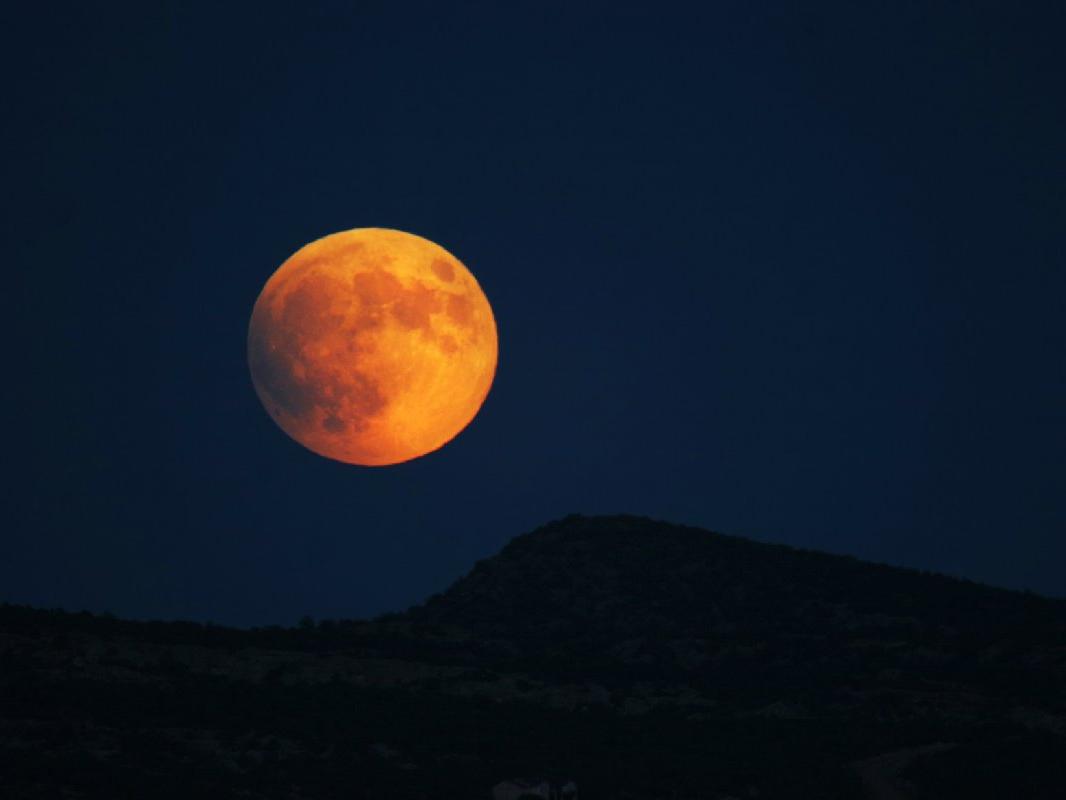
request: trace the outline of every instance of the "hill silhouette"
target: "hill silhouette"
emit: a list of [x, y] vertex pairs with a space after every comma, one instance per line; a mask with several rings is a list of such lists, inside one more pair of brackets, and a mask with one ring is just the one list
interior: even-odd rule
[[700, 680], [712, 691], [725, 677], [736, 690], [748, 689], [752, 700], [767, 699], [784, 688], [857, 686], [868, 693], [874, 687], [934, 685], [941, 694], [946, 681], [1038, 702], [1062, 695], [1062, 661], [1043, 647], [1066, 640], [1066, 603], [942, 576], [717, 534], [689, 527], [626, 516], [590, 518], [573, 516], [514, 539], [500, 554], [482, 562], [447, 591], [408, 613], [408, 619], [473, 631], [484, 651], [519, 656], [523, 666], [557, 673], [668, 676]]
[[369, 621], [304, 621], [295, 628], [232, 629], [188, 623], [145, 623], [11, 606], [0, 608], [0, 774], [12, 797], [481, 797], [499, 780], [542, 773], [575, 778], [584, 798], [926, 798], [1061, 797], [1066, 778], [1066, 602], [940, 576], [742, 539], [641, 518], [571, 516], [516, 538], [448, 589], [409, 611]]

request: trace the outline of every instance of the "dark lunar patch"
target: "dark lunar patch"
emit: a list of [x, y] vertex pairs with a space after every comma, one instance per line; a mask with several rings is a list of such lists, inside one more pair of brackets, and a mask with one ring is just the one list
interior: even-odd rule
[[313, 404], [301, 382], [295, 377], [294, 369], [299, 362], [299, 343], [294, 336], [288, 334], [287, 328], [274, 326], [264, 305], [258, 303], [254, 310], [249, 332], [248, 349], [249, 366], [255, 385], [288, 414], [298, 417], [308, 412]]
[[328, 357], [320, 364], [304, 355], [315, 352], [317, 342], [329, 341], [342, 331], [347, 352], [359, 352], [359, 333], [380, 325], [382, 314], [389, 308], [381, 301], [401, 285], [392, 276], [378, 272], [365, 274], [366, 280], [354, 283], [361, 306], [355, 324], [346, 327], [344, 315], [330, 312], [330, 307], [337, 297], [351, 292], [344, 283], [325, 275], [309, 274], [282, 300], [278, 315], [271, 314], [268, 303], [256, 304], [249, 330], [248, 349], [249, 366], [255, 383], [273, 413], [309, 423], [315, 411], [323, 414], [322, 429], [334, 433], [363, 430], [368, 420], [381, 412], [387, 403], [375, 381]]
[[[360, 373], [349, 374], [342, 383], [337, 380], [335, 372], [327, 367], [317, 367], [296, 357], [291, 348], [271, 346], [269, 337], [252, 335], [249, 342], [249, 361], [253, 379], [262, 392], [287, 415], [304, 421], [316, 409], [320, 409], [326, 414], [321, 427], [331, 432], [339, 433], [350, 428], [357, 431], [365, 428], [364, 421], [378, 414], [386, 406], [386, 401], [375, 382]], [[299, 366], [304, 368], [304, 377], [296, 377]]]
[[347, 431], [359, 432], [365, 429], [369, 420], [381, 412], [387, 403], [373, 380], [360, 373], [348, 375], [344, 384], [336, 382], [326, 370], [313, 372], [307, 389], [315, 395], [315, 405], [325, 413], [321, 428], [332, 433], [341, 433]]
[[454, 280], [455, 274], [455, 268], [447, 259], [437, 258], [431, 264], [431, 268], [438, 278], [444, 281], [450, 281]]
[[314, 406], [314, 402], [303, 384], [295, 377], [289, 360], [275, 352], [260, 350], [250, 351], [250, 368], [255, 385], [289, 416], [300, 417], [309, 412]]
[[448, 301], [447, 312], [449, 316], [462, 326], [467, 326], [470, 322], [473, 311], [472, 304], [468, 297], [461, 295], [450, 295]]
[[322, 427], [326, 430], [333, 433], [342, 433], [346, 428], [346, 423], [336, 416], [330, 415], [323, 420]]
[[295, 417], [302, 417], [314, 407], [314, 402], [306, 388], [294, 375], [291, 361], [277, 352], [266, 349], [250, 350], [249, 359], [252, 376], [255, 383], [271, 400], [288, 414]]
[[392, 301], [402, 291], [402, 285], [399, 280], [389, 273], [382, 270], [372, 270], [367, 272], [361, 272], [352, 277], [352, 286], [362, 305], [368, 308], [381, 307]]
[[356, 373], [351, 376], [351, 380], [355, 385], [354, 391], [349, 396], [349, 402], [355, 413], [356, 419], [352, 421], [358, 429], [363, 427], [361, 423], [363, 419], [373, 417], [383, 410], [386, 404], [386, 399], [382, 394], [374, 381], [361, 373]]
[[430, 315], [440, 311], [443, 304], [441, 294], [419, 282], [413, 287], [403, 290], [395, 300], [392, 310], [397, 321], [406, 328], [415, 329], [430, 330]]
[[344, 319], [343, 315], [331, 312], [330, 307], [335, 297], [343, 296], [344, 288], [341, 282], [324, 275], [312, 274], [299, 283], [283, 301], [280, 314], [281, 323], [286, 329], [299, 332], [303, 340], [316, 339], [337, 330], [343, 323]]

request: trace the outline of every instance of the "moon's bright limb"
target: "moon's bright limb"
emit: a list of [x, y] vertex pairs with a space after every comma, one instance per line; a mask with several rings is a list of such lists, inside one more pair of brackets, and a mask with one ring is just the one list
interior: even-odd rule
[[490, 389], [497, 362], [497, 332], [492, 310], [477, 281], [461, 262], [441, 247], [419, 236], [390, 229], [362, 228], [329, 235], [298, 250], [269, 278], [254, 306], [248, 333], [248, 358], [254, 389], [271, 417], [289, 436], [320, 455], [351, 464], [384, 465], [406, 461], [436, 450], [456, 436], [476, 415]]

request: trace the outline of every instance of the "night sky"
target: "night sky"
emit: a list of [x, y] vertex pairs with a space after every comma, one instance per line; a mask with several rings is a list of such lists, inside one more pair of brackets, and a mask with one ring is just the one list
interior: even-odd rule
[[[4, 397], [8, 469], [0, 550], [0, 601], [242, 625], [370, 615], [404, 608], [444, 588], [515, 535], [569, 513], [631, 513], [1066, 596], [1066, 65], [1061, 2], [754, 3], [677, 5], [315, 3], [284, 6], [68, 5], [9, 19], [4, 115], [6, 228]], [[369, 226], [401, 228], [443, 244], [474, 272], [495, 309], [501, 344], [496, 382], [478, 418], [446, 448], [409, 464], [368, 470], [322, 459], [292, 442], [267, 416], [250, 385], [245, 348], [250, 309], [267, 277], [301, 245], [334, 231]]]

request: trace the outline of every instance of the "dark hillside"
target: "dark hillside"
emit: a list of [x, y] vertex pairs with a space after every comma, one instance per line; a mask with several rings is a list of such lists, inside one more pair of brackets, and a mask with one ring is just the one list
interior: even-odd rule
[[6, 798], [210, 797], [279, 798], [486, 798], [496, 781], [524, 775], [566, 775], [579, 783], [583, 800], [690, 800], [710, 798], [1025, 798], [1058, 800], [1066, 772], [1066, 603], [939, 576], [760, 543], [634, 517], [583, 518], [575, 515], [517, 538], [446, 591], [408, 612], [372, 621], [327, 621], [244, 631], [187, 623], [139, 622], [10, 606], [0, 607], [0, 778]]
[[638, 517], [583, 517], [574, 515], [513, 539], [498, 555], [478, 563], [472, 572], [443, 594], [435, 596], [411, 615], [416, 619], [460, 625], [492, 635], [556, 638], [561, 630], [597, 628], [603, 636], [681, 636], [738, 631], [791, 634], [903, 629], [925, 632], [1043, 638], [1066, 623], [1066, 602], [989, 587], [940, 575], [868, 563], [853, 558], [768, 544]]
[[634, 517], [585, 518], [574, 516], [513, 539], [500, 554], [482, 562], [447, 591], [410, 612], [409, 619], [471, 630], [488, 657], [508, 667], [581, 680], [600, 675], [618, 690], [641, 680], [680, 680], [719, 702], [741, 708], [780, 701], [813, 703], [818, 714], [875, 713], [869, 703], [892, 705], [894, 714], [924, 714], [930, 691], [942, 700], [949, 692], [958, 702], [957, 713], [987, 713], [987, 708], [972, 707], [971, 690], [980, 689], [982, 701], [1027, 702], [1066, 711], [1066, 681], [1062, 680], [1066, 641], [1066, 603], [945, 577], [747, 540]]

